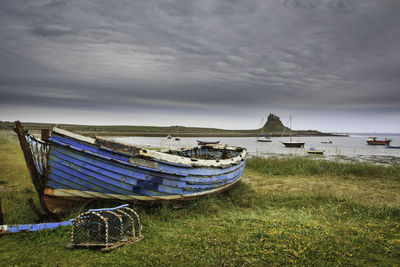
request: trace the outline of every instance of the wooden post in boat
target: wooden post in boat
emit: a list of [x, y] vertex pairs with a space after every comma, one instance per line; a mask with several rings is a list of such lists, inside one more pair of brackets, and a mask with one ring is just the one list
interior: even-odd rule
[[37, 170], [34, 162], [31, 149], [25, 137], [25, 133], [20, 121], [16, 121], [15, 124], [16, 128], [16, 132], [18, 136], [20, 144], [27, 166], [32, 182], [38, 194], [39, 199], [41, 207], [45, 210], [46, 213], [50, 213], [46, 206], [44, 202], [44, 180]]
[[48, 142], [49, 141], [50, 133], [50, 129], [41, 129], [41, 140], [45, 142]]

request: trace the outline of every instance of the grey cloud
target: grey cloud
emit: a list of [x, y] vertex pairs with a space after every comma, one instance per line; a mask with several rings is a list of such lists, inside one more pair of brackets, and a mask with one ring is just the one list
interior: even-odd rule
[[354, 10], [355, 6], [356, 5], [358, 1], [354, 0], [284, 0], [283, 2], [285, 6], [297, 8], [312, 9], [318, 9], [327, 8], [329, 9], [340, 13], [347, 12]]
[[381, 107], [383, 112], [395, 112], [388, 108], [400, 103], [398, 91], [400, 66], [398, 48], [400, 44], [400, 2], [395, 0], [350, 0], [206, 1], [50, 1], [4, 1], [0, 3], [0, 104], [35, 105], [60, 106], [87, 109], [102, 107], [130, 110], [173, 110], [180, 111], [183, 106], [195, 113], [204, 108], [208, 110], [231, 110], [238, 106], [251, 117], [255, 110], [277, 109], [294, 110], [312, 106], [332, 110], [339, 105], [344, 109], [356, 110], [361, 106]]
[[44, 37], [59, 36], [72, 33], [72, 29], [71, 27], [55, 24], [49, 24], [47, 25], [41, 25], [34, 27], [33, 32], [35, 34]]

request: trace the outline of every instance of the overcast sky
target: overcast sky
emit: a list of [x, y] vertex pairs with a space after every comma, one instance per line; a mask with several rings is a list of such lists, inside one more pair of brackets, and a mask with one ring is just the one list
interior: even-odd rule
[[152, 0], [134, 1], [128, 0], [98, 1], [0, 0], [0, 120], [15, 120], [59, 123], [204, 126], [231, 129], [252, 129], [259, 128], [262, 118], [273, 112], [286, 124], [290, 115], [294, 116], [292, 126], [296, 129], [315, 129], [332, 132], [400, 132], [400, 0], [222, 0], [180, 1]]

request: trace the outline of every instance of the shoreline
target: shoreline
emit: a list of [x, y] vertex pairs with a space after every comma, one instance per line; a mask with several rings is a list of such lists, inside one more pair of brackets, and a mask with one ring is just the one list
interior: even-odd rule
[[[83, 131], [76, 131], [76, 133], [89, 136], [109, 136], [132, 137], [166, 137], [168, 134], [160, 132], [154, 132], [150, 133], [146, 132], [105, 132]], [[179, 137], [256, 137], [260, 136], [256, 134], [231, 133], [227, 133], [223, 134], [219, 133], [180, 133]], [[320, 137], [325, 137], [329, 136], [334, 137], [349, 137], [349, 135], [339, 135], [331, 134], [325, 133], [327, 134], [296, 134], [291, 137], [313, 137], [311, 136]], [[272, 134], [268, 137], [289, 137], [289, 135], [284, 135]], [[175, 134], [171, 134], [172, 137], [178, 136]]]
[[[59, 127], [76, 133], [88, 136], [128, 136], [155, 137], [166, 137], [167, 135], [183, 137], [256, 137], [260, 136], [261, 129], [230, 130], [214, 128], [198, 127], [172, 126], [116, 126], [82, 125], [60, 124]], [[315, 130], [295, 130], [291, 132], [293, 137], [320, 136], [348, 137], [350, 135], [344, 134], [326, 133]], [[21, 122], [24, 128], [32, 132], [39, 131], [42, 129], [51, 129], [54, 124], [46, 123]], [[264, 132], [271, 137], [289, 137], [289, 132], [282, 135], [282, 131], [275, 129], [268, 129]], [[0, 122], [0, 130], [11, 130], [15, 127], [14, 122]]]

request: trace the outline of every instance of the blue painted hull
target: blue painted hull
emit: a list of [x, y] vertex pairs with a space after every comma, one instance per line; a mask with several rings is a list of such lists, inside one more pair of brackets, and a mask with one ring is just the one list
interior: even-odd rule
[[[166, 200], [183, 200], [225, 190], [235, 184], [241, 177], [244, 171], [246, 162], [245, 157], [246, 149], [238, 149], [230, 151], [206, 146], [184, 151], [184, 150], [164, 155], [159, 152], [160, 158], [142, 155], [148, 151], [143, 150], [141, 155], [118, 151], [60, 134], [53, 133], [47, 158], [44, 197], [47, 208], [53, 213], [64, 213], [69, 205], [65, 200], [76, 201], [88, 201], [94, 199], [108, 199], [126, 201], [132, 201], [136, 200], [154, 202]], [[221, 156], [227, 152], [231, 153], [233, 163], [221, 165], [221, 162], [228, 162], [230, 158]], [[208, 157], [214, 158], [209, 160], [203, 159]], [[193, 165], [186, 163], [189, 161], [194, 163]], [[175, 163], [174, 158], [179, 159]], [[200, 166], [203, 162], [205, 166]]]

